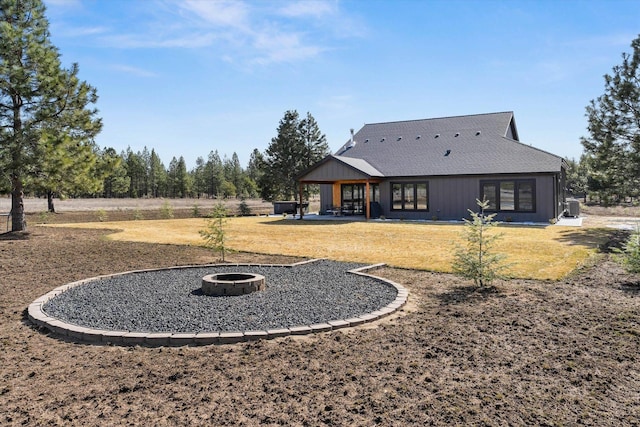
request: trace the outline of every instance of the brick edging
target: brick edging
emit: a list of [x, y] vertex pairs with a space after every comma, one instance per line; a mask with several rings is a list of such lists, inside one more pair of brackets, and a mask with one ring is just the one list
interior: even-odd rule
[[164, 270], [200, 267], [238, 266], [279, 267], [290, 267], [318, 261], [318, 258], [291, 264], [261, 264], [249, 263], [197, 265], [152, 269], [138, 270], [98, 276], [69, 283], [56, 288], [33, 301], [28, 307], [28, 319], [38, 327], [46, 329], [55, 335], [77, 341], [98, 344], [161, 346], [205, 345], [216, 344], [228, 344], [295, 335], [304, 335], [352, 327], [378, 320], [395, 312], [407, 302], [408, 290], [401, 285], [387, 279], [368, 274], [363, 271], [380, 267], [386, 264], [376, 264], [349, 270], [348, 273], [369, 277], [385, 283], [395, 288], [398, 292], [394, 301], [379, 309], [353, 318], [333, 320], [317, 324], [293, 326], [287, 328], [263, 330], [188, 333], [117, 331], [104, 330], [74, 325], [48, 315], [42, 308], [49, 300], [70, 289], [97, 280], [122, 275]]

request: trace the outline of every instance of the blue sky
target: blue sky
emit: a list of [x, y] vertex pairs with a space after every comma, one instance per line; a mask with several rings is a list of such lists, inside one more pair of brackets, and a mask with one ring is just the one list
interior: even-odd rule
[[244, 1], [184, 0], [45, 0], [53, 43], [59, 48], [65, 68], [77, 61], [81, 78], [97, 88], [100, 99], [97, 105], [105, 126], [96, 143], [121, 151], [129, 146], [135, 151], [154, 148], [165, 164], [183, 154], [190, 169], [199, 155], [205, 158], [213, 150], [229, 157], [236, 151], [244, 168], [253, 149], [266, 150], [286, 109], [314, 115], [333, 152], [348, 140], [350, 127], [358, 131], [362, 124], [505, 111], [514, 111], [521, 141], [562, 156], [578, 158], [582, 152], [580, 137], [587, 136], [585, 106], [604, 92], [603, 75], [621, 62], [621, 52], [630, 52], [630, 42], [639, 35], [640, 2], [632, 0], [577, 1], [363, 0]]

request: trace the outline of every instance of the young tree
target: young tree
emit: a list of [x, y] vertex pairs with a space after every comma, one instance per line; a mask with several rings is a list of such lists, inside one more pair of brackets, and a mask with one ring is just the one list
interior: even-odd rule
[[42, 136], [45, 129], [54, 129], [81, 143], [91, 140], [101, 130], [101, 121], [95, 117], [97, 111], [88, 107], [97, 101], [96, 89], [78, 79], [78, 66], [74, 63], [70, 69], [62, 69], [58, 51], [51, 43], [44, 5], [41, 0], [0, 0], [0, 170], [8, 172], [12, 188], [12, 231], [21, 231], [27, 227], [24, 218], [23, 187], [25, 178], [42, 167], [45, 140]]
[[588, 129], [590, 136], [581, 139], [590, 163], [591, 169], [589, 184], [590, 189], [599, 193], [606, 203], [612, 200], [618, 200], [632, 194], [640, 182], [640, 36], [631, 42], [632, 54], [622, 53], [622, 63], [613, 67], [613, 73], [605, 75], [605, 93], [595, 100], [591, 100], [590, 105], [586, 107], [586, 115], [588, 119]]
[[635, 230], [630, 235], [623, 245], [621, 249], [615, 248], [613, 249], [616, 254], [615, 258], [629, 273], [640, 273], [640, 224], [637, 224]]
[[220, 201], [215, 205], [213, 210], [207, 220], [206, 227], [198, 232], [205, 241], [205, 246], [220, 254], [223, 262], [225, 261], [225, 254], [228, 250], [227, 246], [227, 233], [228, 211], [224, 203]]
[[506, 267], [503, 263], [505, 256], [501, 254], [492, 253], [494, 243], [501, 238], [501, 234], [490, 234], [490, 229], [499, 224], [493, 220], [496, 214], [485, 215], [485, 211], [489, 206], [489, 201], [485, 199], [484, 201], [476, 200], [481, 211], [475, 212], [469, 210], [472, 220], [464, 219], [465, 223], [463, 234], [466, 244], [457, 248], [454, 255], [453, 269], [454, 273], [468, 279], [472, 279], [477, 287], [482, 287], [489, 284], [495, 279], [500, 277], [501, 273]]

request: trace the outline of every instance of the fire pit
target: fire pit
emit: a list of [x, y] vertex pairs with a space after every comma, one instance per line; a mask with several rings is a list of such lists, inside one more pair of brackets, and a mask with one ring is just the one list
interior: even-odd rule
[[265, 276], [258, 274], [233, 272], [231, 273], [225, 273], [211, 274], [203, 277], [202, 282], [202, 291], [205, 295], [216, 296], [235, 296], [247, 294], [265, 289]]

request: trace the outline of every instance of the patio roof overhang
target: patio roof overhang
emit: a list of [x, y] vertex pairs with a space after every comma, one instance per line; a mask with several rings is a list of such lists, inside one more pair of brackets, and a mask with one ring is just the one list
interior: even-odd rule
[[[342, 156], [329, 155], [296, 178], [300, 187], [300, 205], [302, 206], [304, 185], [317, 184], [365, 184], [366, 188], [365, 192], [366, 198], [365, 208], [366, 214], [366, 218], [370, 219], [370, 205], [369, 194], [370, 190], [369, 185], [372, 183], [379, 183], [384, 179], [383, 175], [376, 169], [364, 160]], [[304, 217], [301, 207], [300, 218]]]

